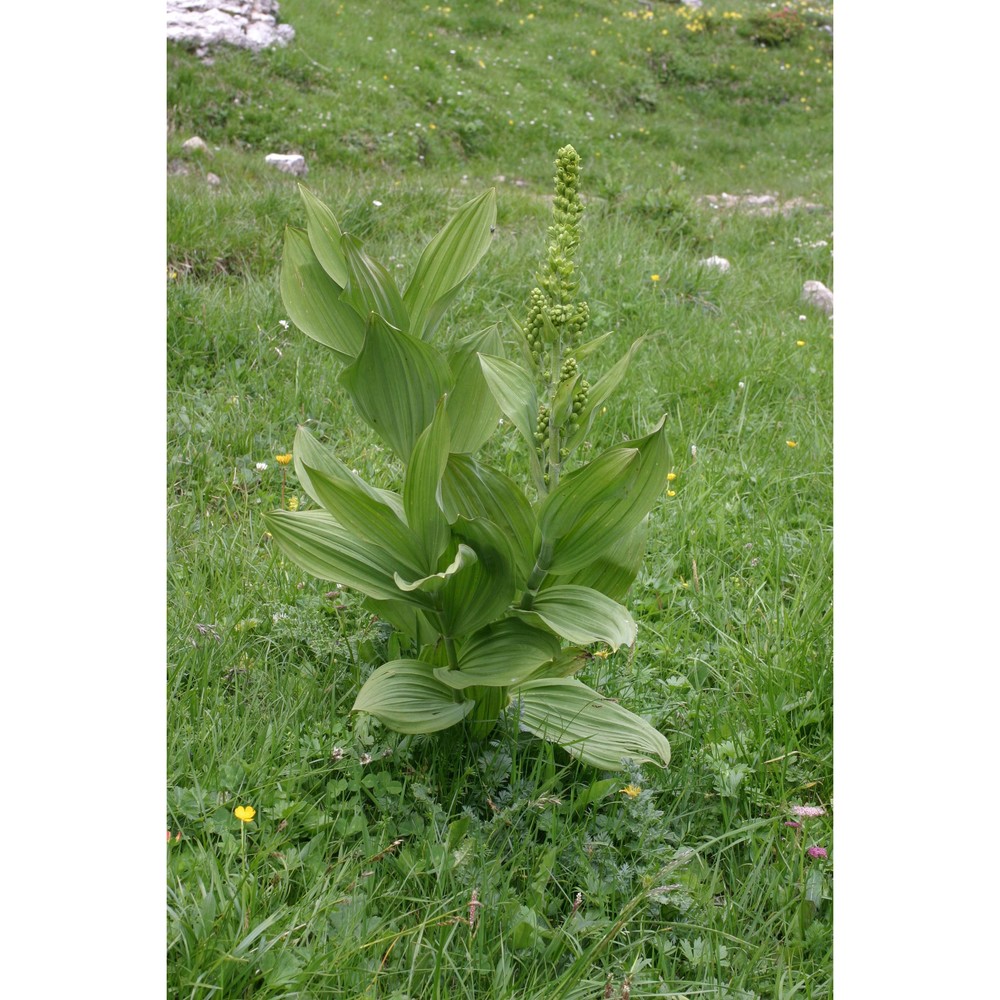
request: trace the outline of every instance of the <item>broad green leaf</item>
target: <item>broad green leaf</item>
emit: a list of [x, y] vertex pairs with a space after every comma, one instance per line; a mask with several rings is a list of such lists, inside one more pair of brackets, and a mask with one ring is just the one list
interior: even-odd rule
[[422, 545], [419, 538], [393, 510], [353, 482], [329, 477], [318, 470], [305, 466], [318, 501], [335, 519], [359, 539], [381, 547], [395, 556], [395, 568], [406, 578], [418, 578], [424, 576], [430, 567], [424, 562]]
[[534, 435], [538, 417], [538, 401], [533, 377], [522, 367], [504, 358], [480, 354], [479, 358], [488, 387], [504, 415], [508, 417], [523, 436], [533, 455], [535, 447]]
[[352, 305], [363, 318], [367, 319], [369, 313], [373, 312], [380, 316], [388, 323], [405, 334], [409, 328], [409, 318], [393, 276], [378, 262], [371, 258], [364, 252], [361, 242], [354, 235], [344, 234], [341, 244], [348, 271], [348, 279], [344, 289], [343, 298]]
[[449, 353], [449, 364], [453, 378], [453, 387], [449, 394], [448, 405], [452, 452], [473, 454], [479, 450], [496, 430], [501, 412], [487, 386], [477, 353], [497, 354], [503, 349], [498, 329], [495, 325], [459, 341]]
[[371, 486], [352, 471], [338, 458], [331, 447], [320, 443], [305, 426], [300, 425], [297, 429], [293, 447], [294, 465], [298, 480], [307, 494], [319, 504], [320, 502], [312, 486], [307, 466], [318, 470], [328, 477], [354, 483], [374, 498], [388, 505], [401, 519], [405, 519], [403, 503], [398, 494]]
[[557, 583], [584, 586], [600, 592], [616, 601], [623, 601], [641, 567], [645, 554], [649, 520], [648, 516], [619, 543], [610, 547], [601, 556], [571, 573], [559, 576], [548, 575], [542, 585], [542, 590]]
[[280, 289], [282, 301], [290, 317], [297, 327], [313, 339], [332, 349], [341, 361], [349, 364], [360, 351], [364, 338], [364, 320], [341, 298], [342, 290], [325, 271], [314, 254], [305, 231], [286, 227], [280, 279]]
[[538, 524], [542, 539], [554, 546], [581, 524], [590, 523], [599, 512], [613, 510], [624, 500], [640, 469], [639, 452], [634, 448], [618, 446], [603, 453], [584, 466], [562, 477], [555, 489], [544, 498], [538, 513]]
[[[317, 510], [291, 512], [278, 510], [264, 515], [265, 522], [276, 544], [287, 557], [313, 576], [338, 583], [376, 599], [401, 599], [401, 594], [392, 577], [399, 565], [398, 555], [386, 549], [359, 537], [339, 523], [327, 511]], [[410, 598], [409, 603], [416, 603], [417, 599]]]
[[454, 539], [469, 546], [478, 557], [476, 562], [465, 567], [447, 580], [437, 593], [442, 634], [450, 636], [460, 636], [476, 630], [502, 616], [510, 605], [515, 595], [513, 558], [509, 541], [501, 528], [484, 518], [467, 519], [460, 516], [451, 527]]
[[572, 585], [558, 585], [539, 592], [534, 598], [530, 609], [516, 612], [530, 621], [536, 616], [555, 632], [571, 643], [582, 644], [605, 642], [615, 650], [622, 644], [633, 645], [636, 634], [636, 625], [627, 609], [603, 594], [588, 588]]
[[535, 526], [535, 516], [527, 499], [515, 483], [501, 472], [476, 462], [470, 456], [451, 454], [442, 481], [441, 498], [446, 518], [451, 522], [461, 515], [468, 519], [483, 517], [500, 527], [509, 540], [515, 564], [516, 587], [522, 587], [534, 564], [533, 546]]
[[515, 619], [507, 619], [476, 634], [462, 647], [459, 656], [459, 670], [444, 668], [435, 670], [435, 676], [450, 687], [460, 689], [476, 686], [507, 687], [528, 679], [533, 673], [559, 653], [560, 643], [550, 632], [541, 630]]
[[363, 419], [381, 436], [404, 462], [408, 462], [416, 440], [433, 418], [437, 402], [447, 389], [451, 377], [444, 356], [436, 349], [396, 329], [374, 313], [369, 319], [363, 346], [354, 363], [343, 371], [340, 378]]
[[394, 581], [400, 590], [405, 592], [420, 591], [431, 593], [438, 591], [446, 581], [455, 576], [456, 573], [478, 561], [478, 556], [469, 546], [459, 543], [455, 556], [445, 570], [411, 581], [405, 580], [398, 572], [394, 574]]
[[531, 680], [519, 686], [516, 692], [520, 725], [540, 738], [557, 743], [586, 764], [605, 770], [624, 770], [623, 761], [655, 763], [666, 767], [670, 759], [670, 745], [666, 738], [643, 719], [573, 678]]
[[446, 410], [446, 397], [442, 397], [437, 406], [433, 420], [417, 439], [406, 472], [403, 494], [404, 508], [407, 522], [420, 540], [425, 565], [434, 567], [450, 540], [449, 526], [439, 502], [441, 482], [448, 461], [450, 446], [449, 422]]
[[375, 716], [390, 729], [405, 734], [425, 734], [440, 731], [460, 722], [473, 708], [473, 701], [455, 702], [455, 691], [435, 678], [429, 665], [419, 660], [395, 660], [378, 667], [363, 685], [353, 706], [352, 711], [363, 711]]
[[[566, 476], [547, 499], [547, 505], [540, 514], [543, 542], [554, 545], [553, 555], [547, 567], [550, 572], [560, 574], [571, 573], [586, 566], [613, 547], [621, 544], [624, 538], [637, 527], [650, 512], [663, 490], [670, 465], [670, 453], [665, 433], [665, 417], [648, 436], [611, 449], [585, 467]], [[611, 455], [607, 469], [612, 469], [618, 460], [614, 455], [634, 451], [637, 460], [622, 477], [623, 492], [616, 496], [613, 489], [607, 498], [602, 497], [587, 505], [580, 505], [575, 493], [585, 494], [584, 486], [597, 488], [587, 478], [590, 468]], [[565, 487], [568, 499], [557, 506], [550, 503]], [[594, 474], [599, 485], [600, 474]]]
[[456, 296], [462, 284], [488, 249], [496, 219], [496, 191], [492, 188], [461, 207], [446, 225], [427, 245], [419, 258], [416, 269], [403, 297], [410, 316], [410, 333], [424, 340], [429, 340], [447, 308]]
[[559, 651], [555, 657], [540, 666], [528, 679], [533, 680], [544, 678], [559, 678], [571, 676], [585, 667], [593, 658], [592, 654], [578, 646], [571, 646]]
[[308, 237], [314, 253], [327, 274], [342, 288], [347, 285], [348, 275], [347, 265], [341, 246], [342, 232], [334, 213], [307, 188], [299, 183], [299, 191], [305, 205], [307, 220]]
[[634, 354], [645, 341], [646, 337], [641, 337], [632, 343], [625, 355], [589, 389], [586, 402], [579, 418], [579, 425], [576, 432], [570, 438], [566, 446], [572, 451], [580, 444], [589, 432], [594, 416], [619, 385], [627, 372]]

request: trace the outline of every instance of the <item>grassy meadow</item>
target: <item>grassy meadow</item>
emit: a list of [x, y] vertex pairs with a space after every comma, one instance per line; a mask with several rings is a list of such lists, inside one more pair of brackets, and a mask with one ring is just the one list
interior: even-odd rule
[[[297, 30], [292, 45], [260, 53], [168, 47], [167, 445], [168, 587], [167, 987], [170, 998], [565, 998], [826, 998], [832, 996], [832, 320], [800, 302], [803, 281], [832, 284], [832, 6], [825, 3], [706, 2], [698, 11], [668, 2], [452, 0], [451, 4], [283, 0], [280, 15]], [[269, 152], [304, 154], [308, 185], [404, 284], [424, 246], [460, 204], [495, 186], [499, 212], [492, 246], [449, 312], [439, 336], [456, 338], [521, 316], [546, 250], [554, 156], [568, 142], [582, 155], [585, 210], [578, 266], [594, 335], [609, 331], [608, 365], [642, 334], [650, 337], [590, 435], [594, 452], [645, 433], [665, 414], [675, 470], [654, 511], [645, 564], [626, 601], [640, 628], [635, 648], [595, 657], [580, 678], [642, 715], [671, 740], [671, 766], [603, 774], [512, 727], [473, 747], [458, 733], [403, 738], [349, 711], [361, 682], [387, 657], [388, 631], [349, 591], [303, 573], [269, 541], [262, 512], [309, 499], [277, 461], [303, 423], [370, 482], [396, 489], [401, 470], [352, 410], [330, 352], [291, 326], [277, 290], [284, 227], [306, 222], [296, 180], [263, 162]], [[525, 468], [513, 428], [490, 441], [491, 460], [518, 476]], [[771, 206], [724, 205], [721, 195], [773, 195]], [[717, 254], [732, 263], [726, 272], [699, 263]], [[255, 809], [248, 824], [233, 816], [237, 805]], [[207, 151], [181, 148], [195, 134]]]

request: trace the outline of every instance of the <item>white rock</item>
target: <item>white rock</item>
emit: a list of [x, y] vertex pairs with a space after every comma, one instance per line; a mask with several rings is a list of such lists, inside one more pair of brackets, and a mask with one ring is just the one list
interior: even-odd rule
[[299, 176], [305, 176], [308, 172], [308, 168], [304, 156], [297, 154], [268, 154], [265, 158], [265, 162], [284, 172]]
[[206, 181], [209, 185], [213, 186], [217, 186], [221, 185], [221, 180], [216, 174], [209, 172], [206, 176]]
[[833, 293], [820, 281], [807, 281], [803, 284], [802, 293], [802, 300], [828, 316], [833, 314]]
[[722, 272], [726, 272], [730, 270], [731, 264], [729, 260], [720, 256], [713, 256], [699, 261], [698, 263], [702, 266], [716, 269]]
[[294, 36], [294, 29], [289, 25], [275, 23], [279, 5], [276, 0], [167, 0], [167, 40], [201, 45], [226, 44], [258, 51], [273, 45], [286, 45]]
[[194, 136], [185, 141], [182, 145], [182, 149], [190, 151], [207, 151], [208, 147], [206, 142], [198, 136]]

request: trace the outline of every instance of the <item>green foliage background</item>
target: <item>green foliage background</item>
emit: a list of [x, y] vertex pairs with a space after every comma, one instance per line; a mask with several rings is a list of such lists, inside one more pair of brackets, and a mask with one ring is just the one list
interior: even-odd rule
[[[831, 8], [792, 3], [802, 28], [789, 39], [761, 39], [772, 9], [761, 3], [708, 4], [697, 14], [668, 3], [347, 4], [285, 0], [280, 13], [298, 32], [293, 45], [267, 52], [215, 51], [211, 66], [186, 49], [168, 46], [168, 696], [168, 828], [183, 835], [168, 846], [168, 991], [170, 996], [598, 997], [630, 980], [631, 996], [828, 997], [831, 991], [832, 861], [831, 505], [832, 324], [798, 301], [803, 280], [832, 281]], [[388, 653], [385, 630], [345, 592], [318, 583], [275, 555], [259, 515], [280, 503], [282, 480], [273, 455], [290, 450], [297, 423], [338, 444], [342, 459], [368, 479], [391, 483], [399, 470], [355, 416], [330, 374], [325, 350], [285, 325], [277, 282], [283, 228], [305, 221], [294, 180], [263, 164], [265, 153], [301, 151], [310, 163], [309, 185], [377, 255], [405, 273], [454, 208], [490, 185], [498, 188], [498, 229], [491, 249], [448, 317], [464, 333], [522, 312], [545, 245], [553, 155], [567, 141], [581, 152], [586, 209], [579, 265], [593, 333], [611, 331], [610, 358], [644, 333], [651, 341], [591, 437], [595, 449], [643, 434], [664, 411], [677, 474], [655, 510], [645, 568], [628, 600], [640, 632], [635, 652], [594, 659], [583, 679], [635, 709], [671, 738], [670, 769], [608, 778], [512, 731], [471, 757], [442, 739], [400, 740], [347, 714], [360, 683]], [[703, 195], [773, 193], [788, 210], [768, 215], [709, 207]], [[793, 804], [823, 804], [828, 815], [789, 828]], [[697, 263], [715, 253], [732, 261], [725, 275]], [[495, 462], [511, 459], [513, 437], [497, 437]], [[234, 805], [254, 805], [256, 820], [241, 830]], [[196, 133], [210, 145], [206, 155], [180, 149]], [[830, 859], [810, 859], [809, 845], [824, 846]], [[471, 890], [482, 904], [469, 927]]]

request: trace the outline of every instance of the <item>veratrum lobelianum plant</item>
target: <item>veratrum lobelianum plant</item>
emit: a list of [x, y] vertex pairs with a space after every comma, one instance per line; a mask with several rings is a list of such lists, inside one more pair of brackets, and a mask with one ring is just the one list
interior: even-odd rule
[[[618, 771], [626, 761], [668, 764], [671, 749], [666, 738], [644, 720], [572, 677], [590, 658], [589, 645], [633, 645], [637, 626], [621, 602], [642, 565], [648, 515], [665, 484], [670, 461], [662, 418], [649, 435], [614, 446], [585, 464], [566, 470], [598, 411], [621, 381], [639, 341], [591, 387], [579, 369], [608, 336], [583, 341], [589, 318], [586, 303], [576, 303], [575, 254], [580, 240], [579, 156], [570, 145], [558, 152], [554, 213], [548, 256], [523, 324], [514, 323], [523, 363], [505, 359], [497, 325], [459, 339], [437, 334], [445, 311], [488, 248], [496, 220], [496, 194], [492, 189], [464, 205], [426, 247], [404, 292], [384, 266], [368, 256], [357, 237], [342, 231], [332, 211], [301, 185], [308, 228], [286, 230], [280, 285], [284, 305], [297, 328], [329, 348], [343, 367], [339, 380], [359, 414], [390, 448], [404, 468], [402, 494], [368, 484], [302, 426], [292, 448], [299, 482], [320, 509], [270, 512], [265, 522], [281, 551], [307, 572], [361, 592], [368, 607], [402, 634], [394, 646], [411, 654], [378, 666], [363, 685], [353, 706], [401, 733], [426, 734], [464, 723], [474, 738], [486, 737], [506, 710], [515, 710], [520, 726], [593, 766]], [[525, 438], [533, 483], [530, 497], [514, 480], [476, 457], [497, 427], [502, 413]]]

